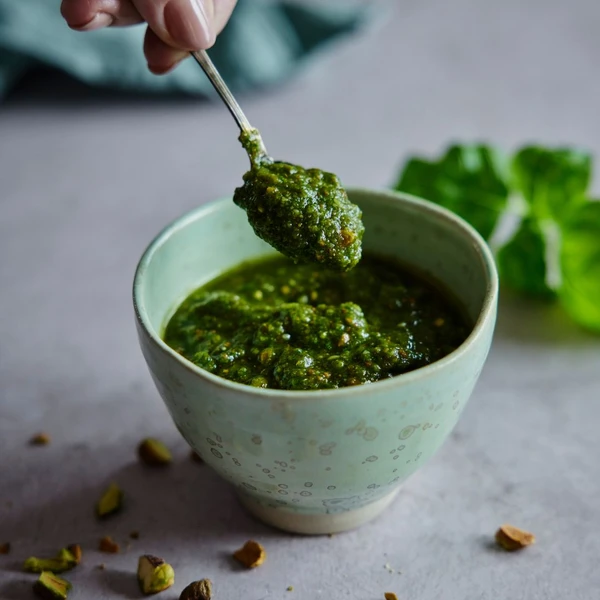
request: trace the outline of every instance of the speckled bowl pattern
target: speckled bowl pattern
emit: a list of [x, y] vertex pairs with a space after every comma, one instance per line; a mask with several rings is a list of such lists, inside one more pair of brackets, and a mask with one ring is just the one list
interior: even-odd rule
[[396, 257], [441, 281], [461, 302], [475, 326], [463, 345], [441, 361], [401, 376], [372, 384], [333, 390], [301, 392], [258, 389], [225, 380], [196, 367], [166, 345], [161, 338], [164, 326], [181, 301], [198, 286], [245, 260], [274, 253], [272, 249], [254, 235], [243, 212], [228, 199], [204, 206], [173, 222], [152, 242], [140, 261], [134, 283], [134, 300], [140, 344], [152, 377], [180, 433], [213, 470], [236, 487], [244, 504], [256, 517], [281, 529], [308, 534], [332, 533], [356, 527], [377, 515], [391, 502], [403, 482], [435, 454], [454, 427], [479, 377], [491, 344], [496, 315], [498, 284], [494, 261], [483, 239], [468, 225], [453, 214], [431, 203], [391, 191], [349, 190], [351, 199], [362, 208], [366, 232], [364, 240], [365, 250]]

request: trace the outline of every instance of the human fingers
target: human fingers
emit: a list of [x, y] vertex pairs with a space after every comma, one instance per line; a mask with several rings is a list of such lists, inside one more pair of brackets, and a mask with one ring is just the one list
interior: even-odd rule
[[81, 31], [89, 31], [110, 26], [126, 26], [136, 24], [144, 20], [131, 0], [62, 0], [61, 13], [70, 28]]

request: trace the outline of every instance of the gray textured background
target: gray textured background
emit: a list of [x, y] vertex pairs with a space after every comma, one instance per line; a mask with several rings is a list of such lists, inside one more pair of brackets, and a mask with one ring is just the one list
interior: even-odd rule
[[[141, 101], [60, 88], [38, 97], [48, 80], [28, 85], [0, 108], [0, 541], [12, 541], [13, 554], [0, 557], [0, 599], [30, 599], [30, 576], [19, 572], [20, 561], [31, 553], [49, 552], [74, 540], [85, 546], [85, 563], [71, 573], [75, 599], [139, 598], [134, 575], [138, 554], [148, 552], [164, 556], [176, 569], [177, 585], [159, 597], [172, 600], [191, 579], [211, 577], [220, 599], [307, 598], [374, 600], [393, 590], [401, 600], [542, 599], [594, 600], [600, 596], [600, 435], [600, 340], [574, 328], [557, 309], [503, 297], [494, 347], [475, 394], [452, 438], [434, 460], [408, 482], [396, 503], [381, 519], [359, 531], [330, 538], [287, 537], [254, 522], [241, 511], [229, 489], [204, 468], [192, 463], [151, 383], [136, 342], [129, 290], [135, 265], [146, 243], [166, 222], [201, 203], [230, 194], [246, 165], [232, 121], [222, 106], [189, 101]], [[400, 2], [394, 17], [365, 36], [347, 41], [286, 87], [242, 99], [245, 109], [277, 157], [338, 172], [347, 185], [386, 186], [408, 152], [437, 152], [451, 139], [487, 138], [508, 148], [527, 141], [579, 144], [600, 151], [600, 5], [594, 0], [452, 0]], [[173, 446], [178, 461], [167, 473], [144, 472], [135, 460], [135, 444], [144, 435], [158, 435]], [[92, 507], [106, 480], [120, 480], [130, 498], [125, 513], [104, 525], [93, 520]], [[497, 552], [489, 540], [504, 520], [533, 530], [539, 543], [518, 556]], [[267, 564], [253, 572], [238, 571], [227, 555], [250, 536], [262, 540], [270, 555]], [[142, 537], [126, 552], [112, 557], [94, 551], [99, 536], [109, 533], [124, 542], [131, 529], [139, 529]], [[54, 442], [47, 448], [28, 448], [27, 439], [38, 430], [48, 430]]]

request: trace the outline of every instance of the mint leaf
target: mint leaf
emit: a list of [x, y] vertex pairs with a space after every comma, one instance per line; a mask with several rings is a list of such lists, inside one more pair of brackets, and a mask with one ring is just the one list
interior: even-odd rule
[[497, 266], [502, 284], [516, 291], [547, 298], [555, 297], [555, 293], [549, 285], [549, 273], [548, 256], [557, 249], [548, 246], [554, 241], [535, 218], [527, 217], [522, 220], [519, 228], [510, 241], [499, 250], [496, 256]]
[[521, 192], [528, 204], [532, 215], [539, 219], [553, 219], [560, 220], [572, 206], [586, 202], [586, 192], [591, 179], [592, 159], [589, 153], [575, 149], [549, 149], [536, 146], [522, 148], [514, 157], [512, 163], [512, 185]]
[[500, 215], [506, 207], [508, 192], [507, 184], [509, 169], [509, 161], [505, 155], [489, 147], [482, 145], [454, 145], [438, 160], [428, 161], [421, 158], [414, 158], [408, 161], [399, 178], [396, 189], [432, 201], [453, 211], [474, 226], [484, 238], [488, 239], [496, 226]]
[[577, 323], [596, 332], [600, 333], [600, 202], [594, 201], [580, 206], [565, 220], [563, 228], [563, 236], [560, 257], [562, 272], [562, 285], [559, 291], [560, 300], [566, 310]]

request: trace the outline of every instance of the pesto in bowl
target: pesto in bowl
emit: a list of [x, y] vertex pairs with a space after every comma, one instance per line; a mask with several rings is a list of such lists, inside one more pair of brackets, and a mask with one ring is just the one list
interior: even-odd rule
[[164, 338], [166, 343], [197, 366], [226, 379], [256, 387], [290, 390], [331, 389], [370, 383], [399, 375], [434, 362], [456, 349], [467, 337], [469, 328], [454, 300], [439, 287], [407, 270], [396, 261], [368, 254], [353, 270], [343, 273], [312, 264], [295, 264], [287, 258], [277, 256], [243, 264], [223, 274], [194, 292], [182, 303], [168, 323]]

